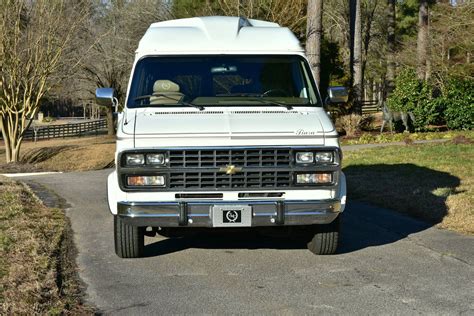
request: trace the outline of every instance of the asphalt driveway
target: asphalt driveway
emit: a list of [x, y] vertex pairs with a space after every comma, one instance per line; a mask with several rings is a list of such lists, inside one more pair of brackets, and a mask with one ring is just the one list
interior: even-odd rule
[[106, 204], [106, 176], [112, 170], [55, 174], [20, 178], [40, 191], [43, 198], [54, 204], [61, 202], [71, 220], [79, 255], [77, 259], [81, 277], [87, 285], [87, 299], [106, 314], [289, 314], [417, 314], [421, 313], [474, 315], [474, 238], [438, 229], [391, 211], [372, 207], [358, 203], [350, 203], [343, 218], [343, 244], [336, 256], [315, 256], [305, 249], [305, 245], [279, 238], [234, 235], [201, 235], [180, 239], [146, 238], [146, 259], [119, 259], [113, 251], [113, 221]]

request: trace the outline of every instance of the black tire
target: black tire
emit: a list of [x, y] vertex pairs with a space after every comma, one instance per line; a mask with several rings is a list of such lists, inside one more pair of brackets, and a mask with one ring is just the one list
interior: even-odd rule
[[145, 227], [139, 227], [126, 224], [123, 221], [119, 216], [114, 216], [114, 233], [115, 251], [117, 255], [121, 258], [138, 258], [143, 256], [144, 248], [144, 239]]
[[317, 225], [315, 234], [307, 244], [307, 248], [313, 253], [317, 255], [327, 255], [334, 254], [337, 249], [340, 236], [340, 216], [338, 216], [332, 223], [324, 225]]

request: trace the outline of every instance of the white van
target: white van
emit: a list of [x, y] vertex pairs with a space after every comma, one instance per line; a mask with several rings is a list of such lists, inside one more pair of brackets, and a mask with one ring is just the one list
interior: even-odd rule
[[[309, 249], [316, 254], [333, 254], [338, 246], [340, 216], [346, 204], [346, 181], [341, 169], [342, 155], [335, 127], [323, 109], [323, 104], [302, 47], [291, 31], [274, 23], [236, 17], [203, 17], [153, 23], [139, 42], [123, 111], [118, 115], [116, 161], [116, 170], [108, 177], [108, 203], [114, 218], [114, 231], [116, 254], [123, 258], [139, 257], [143, 255], [145, 235], [174, 235], [198, 229], [211, 230], [234, 228], [239, 232], [264, 227], [293, 232], [306, 240]], [[116, 105], [113, 88], [99, 88], [96, 92], [97, 102], [109, 106]], [[342, 98], [334, 94], [332, 101]]]

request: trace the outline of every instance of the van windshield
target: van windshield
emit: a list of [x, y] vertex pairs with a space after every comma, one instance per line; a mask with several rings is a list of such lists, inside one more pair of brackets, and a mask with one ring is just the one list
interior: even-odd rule
[[311, 78], [309, 66], [302, 57], [289, 55], [202, 55], [200, 56], [146, 57], [140, 60], [136, 65], [127, 102], [127, 107], [160, 107], [191, 105], [200, 107], [215, 106], [264, 106], [273, 105], [294, 106], [321, 106], [320, 100]]

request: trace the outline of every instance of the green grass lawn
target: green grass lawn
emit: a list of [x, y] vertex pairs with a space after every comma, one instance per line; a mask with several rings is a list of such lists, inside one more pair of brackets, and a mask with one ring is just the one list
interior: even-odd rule
[[345, 152], [343, 164], [348, 183], [348, 199], [367, 201], [373, 204], [403, 212], [436, 224], [440, 227], [474, 235], [474, 144], [456, 144], [452, 142], [439, 144], [394, 146]]
[[360, 137], [352, 138], [341, 138], [341, 144], [344, 145], [366, 144], [375, 143], [384, 143], [410, 141], [427, 140], [440, 139], [444, 139], [448, 140], [456, 137], [463, 136], [469, 138], [474, 138], [474, 131], [449, 131], [445, 132], [430, 132], [408, 133], [388, 133], [386, 132], [382, 134], [378, 133], [363, 133]]

